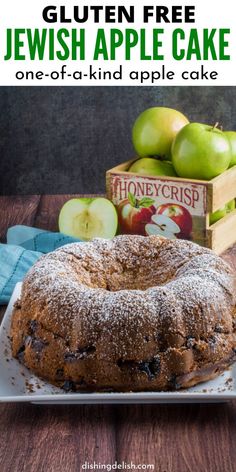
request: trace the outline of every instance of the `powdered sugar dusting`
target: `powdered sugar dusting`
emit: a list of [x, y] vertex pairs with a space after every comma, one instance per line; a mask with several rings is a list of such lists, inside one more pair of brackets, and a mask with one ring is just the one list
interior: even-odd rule
[[[195, 336], [210, 332], [215, 324], [222, 321], [226, 324], [230, 322], [231, 318], [228, 307], [233, 305], [232, 276], [229, 266], [210, 251], [187, 241], [170, 241], [159, 237], [119, 236], [111, 240], [96, 239], [88, 243], [75, 243], [67, 245], [52, 253], [42, 257], [29, 272], [25, 280], [23, 294], [25, 299], [30, 297], [31, 303], [42, 304], [41, 320], [44, 324], [49, 315], [59, 335], [68, 334], [68, 326], [71, 327], [72, 339], [101, 338], [101, 333], [110, 330], [112, 341], [121, 347], [124, 340], [126, 346], [132, 332], [132, 344], [139, 343], [144, 325], [147, 332], [157, 331], [163, 324], [160, 320], [169, 318], [170, 330], [176, 325], [176, 331]], [[166, 320], [163, 329], [167, 328]]]

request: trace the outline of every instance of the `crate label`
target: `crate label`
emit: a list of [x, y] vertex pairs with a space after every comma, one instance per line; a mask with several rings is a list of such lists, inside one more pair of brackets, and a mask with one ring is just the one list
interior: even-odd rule
[[129, 176], [112, 174], [111, 176], [110, 189], [113, 203], [117, 206], [119, 203], [127, 198], [129, 193], [133, 194], [136, 198], [140, 199], [144, 197], [152, 198], [155, 202], [155, 207], [166, 203], [176, 203], [182, 205], [189, 210], [192, 216], [204, 216], [206, 213], [206, 185], [202, 184], [195, 184], [188, 182], [183, 182], [146, 177], [127, 175]]
[[207, 240], [206, 225], [207, 199], [207, 184], [194, 183], [166, 178], [148, 177], [129, 174], [110, 173], [107, 179], [109, 197], [118, 209], [119, 229], [121, 233], [130, 233], [146, 235], [149, 234], [160, 234], [169, 238], [175, 238], [175, 237], [192, 240], [200, 244], [205, 245]]

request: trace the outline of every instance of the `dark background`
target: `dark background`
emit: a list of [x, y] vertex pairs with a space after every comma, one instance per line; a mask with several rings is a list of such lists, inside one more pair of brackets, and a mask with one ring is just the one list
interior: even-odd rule
[[121, 162], [132, 158], [134, 154], [131, 139], [131, 131], [134, 120], [141, 111], [152, 106], [164, 106], [176, 108], [186, 114], [190, 120], [206, 122], [210, 124], [220, 121], [226, 129], [236, 129], [236, 87], [0, 87], [0, 194], [5, 195], [16, 194], [97, 193], [105, 191], [105, 171]]

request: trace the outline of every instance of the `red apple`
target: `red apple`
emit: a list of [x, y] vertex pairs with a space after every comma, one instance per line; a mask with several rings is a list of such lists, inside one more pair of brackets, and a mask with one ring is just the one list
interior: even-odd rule
[[156, 213], [156, 209], [153, 203], [155, 201], [148, 197], [143, 197], [142, 199], [138, 200], [133, 194], [129, 193], [128, 198], [120, 202], [118, 209], [119, 232], [122, 234], [133, 234], [146, 235], [145, 229], [145, 225], [151, 221], [151, 217]]
[[161, 214], [166, 216], [170, 218], [179, 226], [180, 230], [180, 231], [177, 235], [178, 239], [179, 238], [189, 239], [192, 229], [192, 217], [188, 210], [180, 205], [172, 203], [167, 203], [169, 204], [164, 204], [158, 207], [156, 211], [156, 214]]

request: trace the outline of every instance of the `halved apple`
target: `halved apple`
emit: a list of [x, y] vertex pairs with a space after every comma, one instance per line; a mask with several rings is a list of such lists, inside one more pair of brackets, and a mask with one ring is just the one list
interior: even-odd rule
[[113, 204], [106, 198], [99, 197], [97, 198], [75, 198], [66, 202], [62, 208], [59, 215], [59, 228], [60, 232], [73, 237], [78, 238], [84, 241], [88, 241], [95, 237], [105, 238], [109, 239], [115, 236], [118, 224], [118, 219], [116, 210]]

